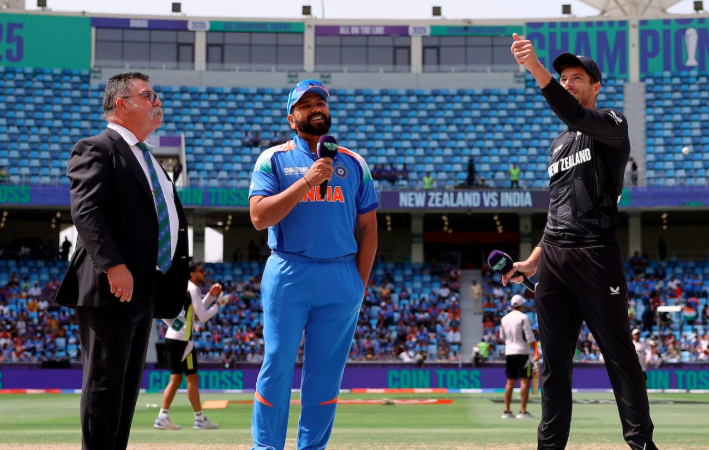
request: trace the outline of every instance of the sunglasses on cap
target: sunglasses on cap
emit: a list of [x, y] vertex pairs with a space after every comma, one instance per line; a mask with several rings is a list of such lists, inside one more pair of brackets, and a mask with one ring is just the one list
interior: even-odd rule
[[319, 87], [325, 89], [325, 86], [320, 82], [316, 80], [305, 80], [301, 82], [295, 87], [295, 92], [298, 93], [302, 92], [312, 87]]

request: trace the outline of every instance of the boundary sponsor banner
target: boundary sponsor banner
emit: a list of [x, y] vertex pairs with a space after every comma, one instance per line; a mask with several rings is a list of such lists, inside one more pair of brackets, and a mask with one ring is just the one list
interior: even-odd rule
[[[420, 368], [412, 365], [398, 364], [350, 364], [346, 366], [341, 388], [354, 393], [420, 393], [424, 394], [494, 392], [504, 389], [506, 381], [504, 364], [492, 364], [476, 368], [469, 365], [462, 367], [444, 364], [433, 364]], [[42, 369], [38, 366], [31, 367], [7, 365], [0, 366], [0, 393], [74, 393], [81, 389], [82, 371], [80, 367], [65, 369]], [[647, 389], [659, 392], [709, 392], [709, 364], [692, 364], [669, 364], [659, 369], [648, 369]], [[199, 375], [199, 388], [205, 392], [240, 393], [251, 393], [255, 388], [259, 365], [245, 365], [236, 369], [223, 369], [213, 363], [202, 363]], [[604, 364], [579, 363], [574, 365], [573, 388], [579, 392], [606, 392], [612, 388]], [[146, 392], [160, 392], [166, 387], [170, 379], [170, 370], [156, 368], [151, 363], [144, 373], [141, 387]], [[293, 380], [292, 389], [299, 390], [302, 371], [301, 367], [296, 367]], [[187, 389], [185, 379], [179, 389]]]

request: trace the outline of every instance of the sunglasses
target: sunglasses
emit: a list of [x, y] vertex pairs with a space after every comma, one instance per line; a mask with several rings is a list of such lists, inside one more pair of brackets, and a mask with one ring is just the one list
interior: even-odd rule
[[147, 98], [151, 104], [154, 104], [156, 100], [160, 99], [159, 95], [153, 91], [144, 91], [137, 95], [119, 97], [125, 99], [125, 98], [138, 97], [147, 97]]
[[317, 81], [313, 80], [307, 80], [298, 84], [295, 89], [295, 92], [298, 93], [302, 92], [312, 87], [320, 87], [324, 89], [325, 88], [323, 84]]

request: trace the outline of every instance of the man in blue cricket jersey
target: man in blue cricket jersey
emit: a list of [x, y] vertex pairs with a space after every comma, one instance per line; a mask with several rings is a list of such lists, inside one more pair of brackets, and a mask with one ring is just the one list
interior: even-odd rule
[[[330, 94], [318, 80], [304, 80], [290, 92], [287, 104], [288, 120], [296, 135], [293, 140], [263, 152], [256, 163], [249, 194], [251, 219], [257, 230], [268, 228], [268, 244], [272, 252], [265, 269], [261, 285], [264, 314], [265, 357], [257, 382], [252, 423], [253, 449], [283, 450], [285, 444], [294, 366], [302, 336], [305, 331], [304, 363], [301, 384], [301, 409], [297, 449], [325, 449], [332, 430], [340, 386], [364, 293], [377, 248], [376, 193], [368, 166], [360, 155], [340, 146], [334, 159], [316, 157], [318, 137], [328, 134], [332, 121], [326, 101]], [[323, 199], [319, 196], [320, 183], [328, 181], [327, 192]]]

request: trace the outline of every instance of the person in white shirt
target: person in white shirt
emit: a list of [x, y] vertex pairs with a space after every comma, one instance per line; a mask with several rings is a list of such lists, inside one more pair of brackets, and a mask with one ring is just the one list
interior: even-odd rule
[[482, 298], [483, 292], [482, 285], [478, 284], [476, 280], [472, 280], [472, 283], [469, 289], [469, 294], [473, 301], [473, 314], [483, 314], [483, 305]]
[[632, 332], [632, 338], [635, 349], [641, 366], [644, 374], [645, 380], [647, 380], [647, 368], [648, 360], [650, 355], [650, 351], [646, 343], [640, 340], [641, 335], [641, 331], [638, 329], [634, 329]]
[[41, 296], [42, 290], [39, 286], [38, 283], [35, 283], [34, 286], [29, 289], [27, 293], [28, 297], [37, 298]]
[[40, 299], [38, 303], [38, 307], [40, 311], [44, 311], [48, 309], [49, 303], [46, 299], [42, 298], [43, 299]]
[[[199, 286], [205, 282], [204, 269], [198, 264], [192, 264], [190, 268], [190, 278], [185, 306], [185, 312], [186, 323], [179, 331], [169, 328], [165, 335], [165, 340], [171, 374], [170, 381], [164, 392], [162, 407], [154, 424], [154, 428], [164, 430], [178, 430], [183, 427], [172, 422], [169, 415], [169, 408], [180, 385], [184, 374], [187, 379], [187, 385], [188, 397], [195, 414], [194, 429], [218, 429], [219, 425], [209, 421], [202, 412], [199, 391], [199, 382], [197, 360], [192, 338], [194, 319], [195, 313], [202, 325], [218, 313], [221, 304], [216, 300], [222, 290], [221, 284], [214, 284], [206, 296], [202, 297]], [[229, 297], [222, 297], [222, 301], [225, 305]]]
[[[511, 302], [512, 311], [502, 318], [500, 328], [500, 337], [505, 343], [506, 367], [507, 384], [505, 390], [505, 411], [502, 418], [507, 419], [515, 418], [520, 419], [534, 419], [532, 415], [526, 411], [529, 392], [529, 382], [532, 375], [532, 365], [530, 359], [530, 344], [534, 347], [535, 352], [534, 357], [535, 362], [539, 358], [537, 350], [536, 339], [528, 316], [522, 312], [524, 299], [521, 295], [517, 294], [512, 297]], [[510, 410], [510, 406], [513, 389], [518, 379], [520, 379], [521, 407], [519, 414], [515, 416]]]
[[504, 292], [501, 287], [502, 286], [496, 285], [493, 290], [493, 297], [498, 300], [503, 298], [504, 296]]

